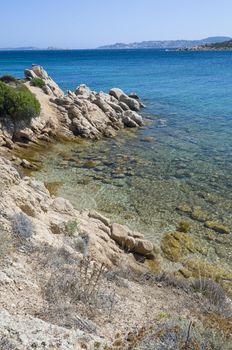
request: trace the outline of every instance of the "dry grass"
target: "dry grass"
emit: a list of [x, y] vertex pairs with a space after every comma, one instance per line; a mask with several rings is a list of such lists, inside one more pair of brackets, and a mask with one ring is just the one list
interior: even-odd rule
[[142, 327], [139, 329], [131, 331], [125, 336], [116, 335], [114, 340], [111, 346], [104, 348], [107, 350], [159, 350], [231, 350], [231, 341], [220, 332], [204, 326], [201, 322], [185, 319], [182, 320], [178, 319], [172, 319], [164, 322], [153, 324], [149, 327]]

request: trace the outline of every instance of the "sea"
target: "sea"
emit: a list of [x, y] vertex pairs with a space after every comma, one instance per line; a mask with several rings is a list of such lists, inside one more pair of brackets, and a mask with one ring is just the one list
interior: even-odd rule
[[[126, 224], [133, 229], [144, 232], [149, 239], [159, 242], [166, 233], [175, 231], [181, 221], [187, 221], [190, 225], [190, 233], [208, 247], [208, 259], [219, 259], [231, 264], [232, 250], [232, 64], [232, 51], [209, 52], [171, 51], [147, 49], [141, 50], [84, 50], [50, 51], [0, 51], [0, 75], [11, 74], [23, 79], [24, 69], [34, 64], [42, 65], [64, 91], [73, 90], [80, 84], [87, 84], [92, 90], [108, 92], [112, 87], [119, 87], [127, 93], [136, 92], [147, 106], [141, 111], [146, 125], [140, 129], [127, 129], [120, 131], [115, 138], [98, 141], [81, 141], [75, 144], [65, 143], [53, 144], [33, 157], [42, 164], [41, 169], [33, 174], [37, 178], [57, 188], [57, 194], [70, 200], [77, 209], [96, 209], [115, 221]], [[177, 208], [189, 207], [193, 211], [197, 211], [210, 220], [227, 226], [231, 233], [227, 235], [209, 231], [201, 221]]]

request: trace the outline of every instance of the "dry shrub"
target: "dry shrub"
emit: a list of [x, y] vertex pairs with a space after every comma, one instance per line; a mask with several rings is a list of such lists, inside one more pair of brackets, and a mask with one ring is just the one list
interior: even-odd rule
[[190, 289], [190, 285], [189, 281], [183, 278], [178, 277], [174, 275], [163, 272], [163, 273], [157, 276], [155, 276], [155, 281], [163, 284], [164, 286], [171, 287], [184, 290], [184, 291], [188, 292]]
[[219, 284], [214, 281], [210, 279], [204, 278], [199, 278], [201, 279], [196, 279], [192, 284], [193, 290], [202, 293], [203, 296], [207, 299], [208, 303], [204, 303], [204, 308], [208, 311], [216, 312], [224, 316], [225, 317], [231, 317], [232, 313], [231, 307], [226, 294], [224, 290]]
[[[49, 306], [49, 316], [47, 312], [42, 312], [47, 317], [55, 319], [57, 324], [59, 317], [61, 324], [65, 319], [68, 324], [76, 325], [85, 324], [89, 322], [89, 320], [83, 322], [83, 318], [78, 318], [77, 314], [81, 313], [88, 319], [94, 318], [98, 315], [103, 314], [110, 319], [113, 313], [116, 303], [115, 287], [107, 282], [106, 275], [107, 271], [104, 264], [100, 264], [92, 260], [88, 257], [85, 257], [81, 260], [73, 260], [70, 264], [70, 260], [66, 260], [66, 264], [55, 269], [51, 268], [50, 278], [43, 288], [44, 292], [44, 298]], [[93, 326], [89, 326], [85, 328], [93, 328]]]
[[21, 212], [19, 213], [17, 213], [12, 216], [12, 231], [15, 236], [22, 240], [27, 240], [31, 238], [33, 234], [33, 226], [30, 218], [25, 214]]
[[[221, 333], [209, 328], [205, 328], [202, 323], [198, 322], [194, 322], [189, 320], [176, 320], [174, 319], [161, 324], [160, 326], [154, 327], [154, 331], [149, 331], [142, 340], [139, 340], [135, 346], [131, 347], [131, 349], [140, 350], [227, 350], [231, 349], [231, 342]], [[127, 348], [130, 349], [130, 346]]]
[[10, 337], [5, 336], [1, 336], [1, 333], [0, 335], [0, 349], [3, 350], [15, 350], [16, 348], [16, 344], [13, 343], [10, 339]]

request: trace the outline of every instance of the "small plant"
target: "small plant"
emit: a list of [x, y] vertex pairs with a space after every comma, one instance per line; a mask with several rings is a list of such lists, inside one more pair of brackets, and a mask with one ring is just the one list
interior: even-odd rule
[[209, 301], [212, 308], [220, 313], [225, 314], [230, 310], [228, 303], [226, 294], [224, 290], [219, 284], [214, 281], [210, 279], [205, 278], [201, 278], [195, 280], [192, 285], [194, 290], [201, 293], [209, 300]]
[[37, 88], [42, 88], [46, 85], [45, 84], [44, 80], [43, 80], [39, 78], [33, 78], [30, 82], [32, 86], [39, 87]]
[[77, 221], [75, 220], [70, 220], [66, 223], [66, 227], [67, 233], [69, 236], [74, 236], [74, 235], [77, 231], [79, 225]]
[[130, 347], [136, 350], [220, 350], [227, 350], [231, 349], [231, 343], [221, 332], [217, 332], [212, 329], [204, 327], [204, 325], [200, 322], [193, 322], [187, 319], [181, 321], [173, 319], [164, 322], [160, 325], [158, 327], [154, 326], [154, 328], [147, 331], [146, 335], [141, 339], [136, 338], [137, 342], [135, 346]]
[[83, 256], [87, 256], [88, 252], [88, 237], [83, 235], [79, 235], [78, 237], [74, 238], [74, 239], [72, 243], [73, 248], [77, 251], [83, 254]]
[[23, 213], [17, 213], [12, 216], [12, 230], [14, 235], [23, 240], [27, 240], [31, 238], [33, 234], [33, 226], [31, 221], [29, 217]]
[[190, 227], [190, 223], [187, 221], [180, 221], [179, 225], [177, 229], [178, 231], [186, 233], [189, 231]]

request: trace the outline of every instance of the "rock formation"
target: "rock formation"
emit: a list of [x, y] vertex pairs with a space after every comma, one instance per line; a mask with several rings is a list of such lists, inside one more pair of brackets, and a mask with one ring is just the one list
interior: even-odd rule
[[[32, 65], [32, 69], [25, 69], [26, 86], [36, 97], [40, 103], [41, 107], [41, 113], [37, 118], [33, 118], [30, 122], [17, 122], [16, 126], [10, 119], [6, 120], [0, 120], [0, 146], [5, 146], [9, 148], [14, 148], [14, 142], [20, 142], [27, 143], [31, 142], [36, 143], [41, 140], [48, 141], [55, 137], [66, 139], [71, 139], [80, 136], [85, 138], [96, 139], [115, 136], [118, 130], [125, 127], [133, 128], [143, 126], [143, 119], [137, 112], [144, 106], [135, 93], [129, 96], [119, 89], [114, 89], [110, 90], [109, 94], [102, 92], [98, 93], [90, 90], [87, 86], [83, 84], [77, 87], [75, 92], [69, 91], [65, 94], [56, 83], [41, 66], [36, 65]], [[42, 87], [37, 87], [32, 84], [34, 78], [42, 82]]]
[[[10, 227], [12, 216], [16, 213], [22, 213], [29, 217], [34, 228], [33, 239], [40, 242], [44, 240], [48, 243], [55, 240], [59, 241], [58, 234], [61, 237], [68, 234], [69, 228], [69, 222], [77, 222], [79, 227], [72, 232], [73, 237], [79, 237], [80, 233], [86, 237], [88, 241], [88, 253], [97, 260], [102, 262], [106, 266], [110, 266], [120, 264], [122, 257], [126, 258], [128, 265], [134, 268], [143, 269], [142, 264], [138, 263], [133, 256], [133, 253], [137, 253], [144, 257], [155, 258], [151, 255], [153, 251], [153, 244], [145, 239], [141, 233], [133, 232], [128, 227], [112, 223], [99, 213], [86, 211], [80, 212], [76, 211], [68, 201], [62, 198], [51, 197], [48, 191], [43, 184], [29, 177], [25, 177], [21, 179], [18, 173], [8, 160], [0, 157], [0, 167], [1, 209], [4, 214], [4, 224]], [[132, 246], [129, 242], [129, 238], [135, 241]]]

